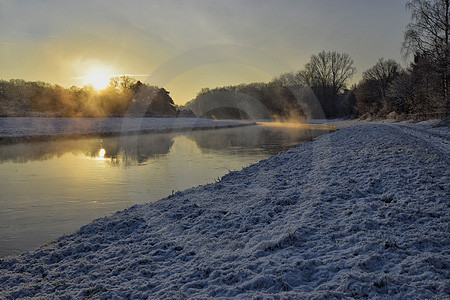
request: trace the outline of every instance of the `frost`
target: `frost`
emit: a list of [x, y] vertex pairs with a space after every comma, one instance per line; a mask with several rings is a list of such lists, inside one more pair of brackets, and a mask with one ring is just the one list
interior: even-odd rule
[[36, 250], [0, 260], [0, 292], [5, 298], [30, 297], [55, 298], [74, 297], [115, 298], [230, 298], [391, 298], [402, 299], [447, 298], [450, 292], [449, 281], [449, 177], [448, 142], [446, 129], [436, 133], [419, 124], [385, 124], [341, 121], [333, 123], [341, 129], [246, 168], [223, 177], [220, 182], [190, 189], [153, 203], [134, 206], [109, 217], [96, 220], [74, 233]]

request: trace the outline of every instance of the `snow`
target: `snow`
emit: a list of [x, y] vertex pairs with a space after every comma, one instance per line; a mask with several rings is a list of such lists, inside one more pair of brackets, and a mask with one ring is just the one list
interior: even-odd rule
[[0, 118], [0, 140], [5, 140], [31, 138], [45, 138], [55, 136], [86, 135], [93, 135], [100, 134], [105, 135], [129, 133], [167, 131], [201, 129], [238, 126], [256, 123], [252, 122], [217, 121], [200, 118], [42, 118], [24, 117], [22, 118]]
[[441, 120], [429, 120], [416, 122], [406, 121], [381, 120], [371, 121], [350, 121], [336, 120], [331, 123], [338, 127], [354, 126], [356, 124], [382, 124], [394, 127], [401, 130], [407, 134], [422, 140], [422, 142], [426, 143], [429, 147], [434, 148], [443, 155], [444, 159], [448, 159], [450, 156], [450, 131], [448, 126], [443, 126], [435, 127]]
[[180, 192], [154, 203], [134, 206], [109, 217], [95, 220], [75, 233], [61, 238], [36, 250], [0, 260], [0, 290], [4, 297], [80, 298], [84, 297], [107, 298], [253, 298], [344, 298], [443, 299], [450, 295], [449, 272], [450, 238], [448, 232], [449, 216], [449, 175], [448, 146], [441, 136], [437, 147], [428, 138], [425, 128], [411, 124], [407, 129], [393, 123], [381, 124], [358, 121], [341, 121], [332, 123], [340, 129], [239, 171], [227, 174], [218, 182]]

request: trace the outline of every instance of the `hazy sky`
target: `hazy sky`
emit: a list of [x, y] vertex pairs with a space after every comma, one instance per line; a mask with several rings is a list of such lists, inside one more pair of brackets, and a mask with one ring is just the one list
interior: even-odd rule
[[39, 80], [67, 86], [85, 84], [85, 77], [93, 70], [101, 70], [111, 75], [128, 74], [148, 83], [163, 86], [170, 91], [175, 102], [181, 104], [192, 99], [201, 88], [270, 80], [281, 73], [301, 69], [311, 56], [323, 50], [334, 50], [348, 53], [355, 61], [358, 72], [353, 81], [358, 81], [363, 71], [374, 64], [380, 57], [393, 58], [402, 63], [400, 50], [404, 29], [409, 20], [409, 16], [405, 9], [406, 0], [242, 0], [184, 0], [142, 0], [138, 1], [98, 0], [0, 0], [0, 79], [22, 78], [28, 80]]

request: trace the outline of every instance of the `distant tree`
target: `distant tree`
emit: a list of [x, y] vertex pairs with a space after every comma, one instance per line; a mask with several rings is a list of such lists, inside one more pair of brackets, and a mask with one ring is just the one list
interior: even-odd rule
[[384, 58], [380, 58], [376, 64], [367, 70], [363, 72], [363, 77], [354, 90], [355, 101], [359, 116], [373, 116], [384, 117], [385, 114], [389, 113], [393, 106], [389, 102], [387, 98], [387, 94], [390, 86], [395, 79], [402, 73], [402, 69], [398, 63], [391, 59], [385, 60]]
[[206, 87], [204, 88], [203, 88], [198, 92], [197, 97], [203, 94], [206, 94], [210, 92], [210, 89]]
[[299, 73], [303, 78], [304, 82], [312, 86], [319, 86], [325, 89], [329, 89], [332, 93], [336, 94], [344, 89], [348, 80], [356, 73], [356, 70], [353, 59], [346, 53], [339, 53], [335, 51], [329, 51], [327, 52], [323, 51], [316, 55], [312, 55], [310, 61], [305, 66], [305, 70]]
[[[321, 105], [318, 100], [316, 95], [309, 84], [306, 81], [304, 77], [303, 71], [298, 71], [296, 72], [290, 72], [282, 74], [278, 77], [276, 79], [279, 83], [288, 88], [290, 92], [294, 95], [304, 114], [306, 119], [320, 119], [324, 118], [324, 113]], [[349, 111], [348, 108], [344, 110]]]
[[377, 82], [374, 80], [369, 79], [367, 80], [362, 80], [354, 89], [354, 93], [356, 100], [356, 105], [358, 113], [361, 116], [367, 117], [376, 115], [380, 111], [382, 102], [380, 96], [380, 91]]
[[449, 84], [450, 72], [449, 68], [450, 60], [449, 34], [450, 30], [449, 19], [449, 14], [450, 0], [412, 0], [407, 3], [407, 7], [411, 12], [411, 22], [407, 27], [404, 36], [403, 50], [405, 51], [405, 54], [412, 54], [418, 52], [419, 54], [428, 58], [435, 64], [435, 70], [439, 73], [441, 78], [442, 96], [444, 97], [447, 108], [447, 114], [449, 114], [450, 105], [449, 100]]
[[299, 73], [289, 72], [290, 73], [285, 73], [280, 75], [277, 79], [280, 82], [285, 86], [292, 87], [301, 86], [305, 85], [303, 78]]
[[188, 109], [182, 109], [177, 112], [177, 116], [179, 117], [186, 118], [195, 118], [197, 117], [193, 111]]
[[326, 116], [330, 118], [339, 114], [336, 110], [336, 103], [339, 98], [339, 94], [343, 92], [349, 79], [356, 73], [356, 70], [353, 59], [346, 53], [339, 53], [335, 51], [323, 51], [316, 55], [312, 55], [310, 61], [305, 66], [304, 70], [300, 71], [296, 76], [298, 80], [311, 87], [321, 103]]
[[125, 75], [118, 77], [114, 77], [110, 78], [109, 85], [111, 87], [113, 87], [119, 89], [123, 91], [130, 91], [134, 87], [137, 82], [137, 80], [136, 79], [129, 76], [126, 76]]
[[391, 84], [387, 93], [387, 97], [390, 101], [396, 112], [401, 114], [406, 113], [414, 113], [415, 108], [418, 107], [415, 100], [417, 99], [416, 94], [416, 90], [418, 83], [410, 72], [404, 72], [397, 77]]
[[400, 65], [395, 61], [391, 59], [385, 60], [381, 57], [374, 66], [363, 72], [363, 80], [370, 80], [374, 82], [378, 86], [380, 93], [381, 98], [385, 98], [389, 86], [395, 78], [399, 76], [402, 70]]
[[376, 117], [386, 117], [393, 112], [395, 116], [425, 117], [436, 113], [442, 103], [435, 100], [439, 98], [440, 91], [439, 74], [433, 71], [433, 63], [428, 57], [417, 53], [414, 58], [414, 60], [406, 70], [402, 70], [398, 64], [391, 60], [386, 61], [381, 59], [372, 67], [363, 73], [363, 78], [354, 90], [359, 116]]
[[125, 76], [112, 79], [109, 87], [98, 92], [91, 86], [64, 88], [60, 86], [38, 81], [34, 82], [17, 79], [12, 79], [8, 81], [0, 80], [0, 116], [32, 116], [37, 115], [83, 117], [95, 117], [122, 116], [127, 113], [142, 115], [176, 115], [177, 109], [167, 90], [139, 82], [130, 77]]
[[289, 88], [282, 84], [277, 78], [268, 83], [258, 83], [242, 84], [234, 86], [220, 87], [212, 89], [202, 89], [198, 94], [196, 98], [186, 104], [185, 107], [192, 110], [196, 115], [207, 117], [241, 119], [245, 118], [256, 119], [262, 119], [277, 116], [281, 118], [287, 118], [292, 115], [303, 116], [303, 111], [301, 106]]
[[427, 57], [428, 56], [416, 54], [413, 61], [407, 70], [406, 74], [395, 79], [390, 86], [387, 97], [397, 104], [397, 107], [401, 107], [409, 114], [419, 115], [428, 114], [434, 114], [440, 111], [445, 104], [445, 103], [442, 93], [440, 81], [440, 74], [435, 71], [434, 62]]
[[168, 91], [163, 88], [161, 88], [143, 83], [141, 81], [137, 81], [128, 88], [132, 93], [132, 99], [130, 105], [128, 109], [128, 113], [138, 115], [160, 116], [158, 115], [171, 116], [176, 115], [177, 109], [172, 98], [170, 96]]
[[170, 96], [168, 91], [163, 88], [159, 88], [157, 92], [151, 100], [147, 108], [146, 114], [154, 116], [176, 116], [177, 110], [173, 100]]

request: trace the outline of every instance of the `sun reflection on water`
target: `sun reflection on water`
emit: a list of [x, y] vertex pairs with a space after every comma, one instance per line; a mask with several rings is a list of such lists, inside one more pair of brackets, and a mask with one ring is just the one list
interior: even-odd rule
[[99, 148], [98, 155], [96, 158], [96, 159], [101, 160], [105, 160], [106, 150], [103, 148], [101, 148], [100, 150]]

